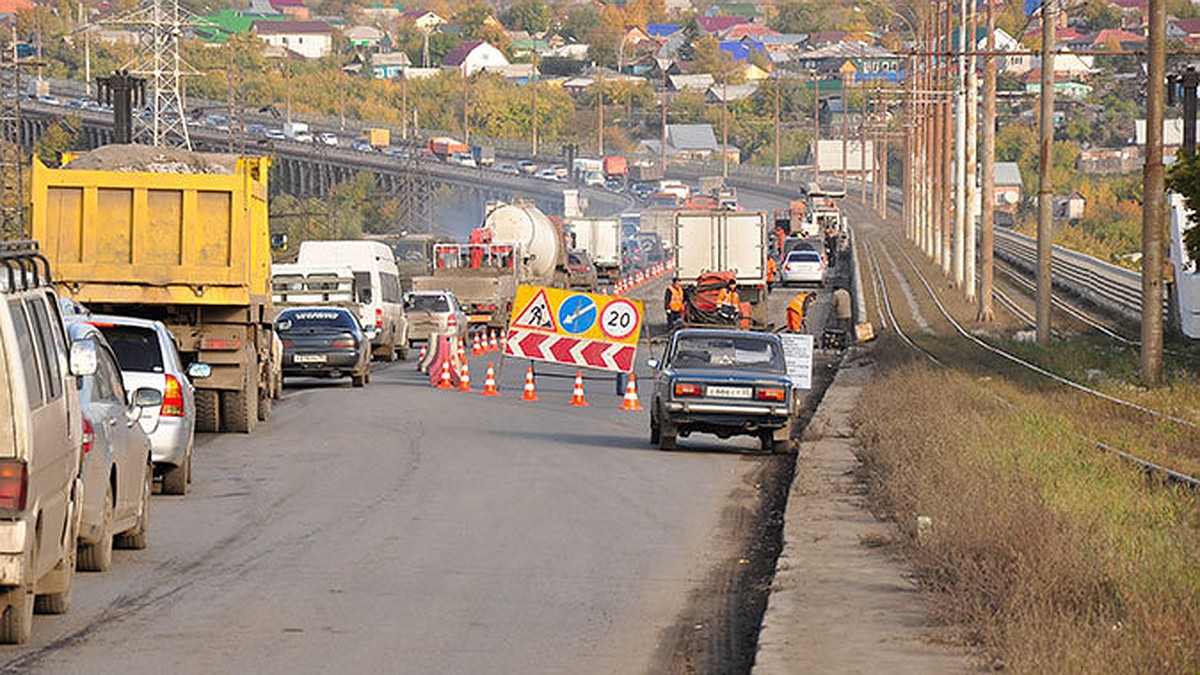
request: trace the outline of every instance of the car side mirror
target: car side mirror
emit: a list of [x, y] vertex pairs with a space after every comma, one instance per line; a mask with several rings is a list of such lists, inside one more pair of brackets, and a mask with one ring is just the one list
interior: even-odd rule
[[71, 374], [77, 376], [86, 376], [94, 374], [97, 369], [98, 359], [96, 347], [96, 343], [90, 340], [86, 340], [72, 343], [69, 358], [69, 366]]
[[135, 389], [132, 396], [132, 406], [138, 408], [149, 408], [161, 406], [163, 399], [162, 393], [156, 389], [147, 387]]
[[193, 380], [209, 378], [212, 374], [212, 368], [210, 364], [199, 362], [194, 362], [188, 366], [187, 371], [188, 377]]
[[646, 361], [648, 367], [652, 369], [657, 369], [660, 364], [659, 360], [655, 358], [651, 358]]

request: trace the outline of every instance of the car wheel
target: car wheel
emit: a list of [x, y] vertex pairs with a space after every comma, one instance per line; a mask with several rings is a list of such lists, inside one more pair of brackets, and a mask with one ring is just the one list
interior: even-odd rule
[[676, 447], [676, 438], [677, 432], [674, 424], [665, 419], [665, 417], [660, 417], [658, 446], [660, 450], [674, 450]]
[[115, 547], [122, 549], [139, 550], [146, 548], [147, 544], [149, 510], [153, 479], [153, 465], [148, 460], [147, 464], [138, 520], [134, 527], [117, 535], [114, 543]]
[[[28, 583], [24, 585], [14, 588], [0, 597], [0, 601], [5, 602], [5, 607], [0, 616], [0, 643], [9, 644], [21, 644], [27, 641], [31, 632], [34, 606], [35, 602], [33, 584]], [[35, 567], [31, 556], [30, 567]]]
[[78, 551], [77, 568], [82, 571], [103, 572], [110, 568], [112, 560], [113, 542], [112, 523], [114, 515], [113, 494], [111, 485], [106, 489], [104, 510], [99, 540], [95, 543], [82, 545]]
[[162, 493], [165, 495], [184, 495], [187, 491], [187, 479], [189, 459], [185, 458], [184, 463], [177, 466], [165, 465], [162, 471]]
[[652, 413], [650, 421], [650, 427], [649, 442], [653, 445], [657, 445], [660, 441], [661, 433], [661, 429], [654, 415]]
[[195, 411], [196, 415], [195, 430], [202, 432], [219, 432], [220, 424], [218, 391], [202, 389], [195, 392]]

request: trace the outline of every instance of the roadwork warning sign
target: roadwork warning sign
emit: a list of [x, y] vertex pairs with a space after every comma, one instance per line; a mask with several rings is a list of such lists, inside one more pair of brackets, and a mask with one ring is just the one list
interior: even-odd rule
[[506, 355], [582, 367], [621, 372], [632, 371], [644, 311], [641, 303], [626, 298], [545, 287], [520, 286], [517, 291], [512, 318], [509, 324]]

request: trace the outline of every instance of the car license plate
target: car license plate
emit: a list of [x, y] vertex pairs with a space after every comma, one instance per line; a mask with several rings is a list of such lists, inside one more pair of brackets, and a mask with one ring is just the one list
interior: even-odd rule
[[716, 386], [710, 386], [706, 388], [706, 396], [720, 398], [728, 398], [747, 399], [751, 397], [752, 390], [750, 388], [740, 387]]
[[325, 363], [327, 359], [326, 355], [320, 354], [298, 354], [294, 356], [295, 363]]

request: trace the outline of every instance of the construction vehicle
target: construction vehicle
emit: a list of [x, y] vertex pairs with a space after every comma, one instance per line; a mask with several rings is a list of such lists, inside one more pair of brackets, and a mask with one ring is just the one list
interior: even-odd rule
[[364, 137], [372, 148], [379, 150], [390, 146], [390, 129], [386, 128], [367, 128], [363, 130]]
[[661, 165], [649, 163], [635, 163], [629, 166], [628, 176], [631, 181], [645, 183], [657, 182], [663, 178], [663, 169]]
[[34, 157], [32, 175], [31, 231], [56, 270], [56, 284], [63, 295], [99, 313], [125, 315], [162, 321], [171, 331], [186, 364], [199, 361], [212, 365], [212, 376], [196, 382], [197, 431], [249, 432], [270, 413], [271, 399], [281, 393], [280, 346], [274, 334], [267, 190], [268, 159], [112, 144], [77, 157], [66, 155], [64, 168], [51, 170]]
[[[751, 327], [767, 326], [767, 268], [768, 236], [766, 215], [760, 212], [713, 210], [709, 211], [680, 211], [675, 214], [676, 240], [675, 257], [677, 274], [684, 283], [685, 298], [697, 297], [711, 303], [717, 290], [730, 280], [736, 280], [740, 301], [740, 313]], [[713, 313], [689, 313], [685, 307], [684, 325], [725, 325], [726, 321], [712, 321]]]
[[561, 223], [556, 224], [533, 205], [490, 203], [482, 226], [474, 229], [467, 243], [439, 244], [434, 247], [434, 269], [431, 276], [413, 278], [413, 291], [443, 290], [453, 292], [462, 305], [472, 326], [503, 328], [507, 326], [518, 284], [566, 287], [568, 276], [567, 248]]
[[434, 137], [429, 139], [427, 145], [427, 149], [440, 160], [447, 161], [449, 157], [457, 153], [470, 153], [470, 147], [462, 142], [450, 137]]

